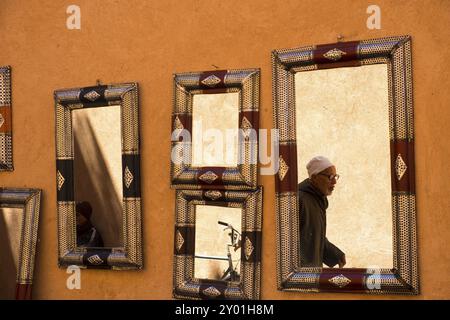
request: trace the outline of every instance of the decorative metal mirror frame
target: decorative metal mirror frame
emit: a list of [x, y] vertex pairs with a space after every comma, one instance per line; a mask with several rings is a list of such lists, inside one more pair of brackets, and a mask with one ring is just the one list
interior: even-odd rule
[[[201, 72], [178, 73], [174, 75], [172, 132], [178, 133], [175, 142], [172, 138], [172, 150], [184, 155], [186, 161], [178, 164], [171, 161], [171, 184], [174, 189], [215, 189], [244, 190], [257, 188], [258, 135], [259, 123], [259, 95], [260, 69], [245, 69], [243, 70], [220, 70]], [[193, 98], [195, 94], [207, 94], [228, 93], [239, 92], [239, 127], [241, 134], [239, 134], [238, 146], [239, 164], [235, 167], [191, 167], [192, 153], [191, 155], [192, 141], [183, 141], [183, 130], [192, 138], [193, 104]]]
[[[142, 254], [141, 208], [140, 173], [138, 98], [138, 83], [127, 83], [70, 89], [57, 90], [54, 95], [56, 107], [56, 168], [58, 224], [58, 267], [77, 265], [82, 267], [120, 270], [127, 269], [141, 269], [143, 265]], [[121, 113], [122, 150], [123, 220], [123, 236], [124, 246], [111, 248], [84, 248], [76, 246], [76, 222], [74, 192], [74, 156], [72, 122], [72, 110], [83, 108], [102, 107], [120, 105]]]
[[[194, 190], [176, 190], [176, 217], [174, 247], [174, 253], [173, 294], [175, 298], [184, 299], [259, 299], [260, 295], [261, 243], [262, 211], [262, 186], [253, 191]], [[195, 205], [206, 205], [242, 208], [242, 224], [241, 277], [239, 282], [194, 278], [195, 233], [196, 229]]]
[[[287, 291], [316, 292], [328, 291], [341, 292], [358, 292], [380, 294], [419, 294], [419, 282], [417, 256], [414, 151], [412, 67], [410, 35], [361, 41], [347, 42], [272, 51], [273, 80], [274, 124], [279, 131], [280, 138], [279, 155], [280, 169], [275, 178], [276, 184], [277, 232], [277, 289]], [[328, 68], [353, 67], [381, 63], [387, 63], [389, 96], [389, 123], [392, 185], [393, 249], [393, 269], [381, 269], [378, 286], [366, 286], [368, 282], [373, 280], [373, 274], [367, 269], [301, 268], [299, 260], [299, 223], [297, 197], [297, 163], [295, 94], [294, 79], [295, 73]]]
[[0, 207], [15, 208], [23, 208], [23, 215], [20, 239], [20, 246], [18, 270], [16, 278], [16, 300], [30, 300], [32, 297], [32, 286], [35, 261], [36, 248], [38, 233], [38, 228], [40, 209], [41, 189], [9, 188], [0, 188]]
[[13, 171], [12, 150], [12, 130], [11, 107], [11, 70], [10, 66], [0, 67], [0, 171]]

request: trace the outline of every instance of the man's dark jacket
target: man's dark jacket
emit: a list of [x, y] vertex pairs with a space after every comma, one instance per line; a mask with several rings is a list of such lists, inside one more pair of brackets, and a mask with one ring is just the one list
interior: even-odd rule
[[301, 267], [322, 267], [324, 262], [328, 267], [334, 267], [345, 254], [329, 241], [326, 237], [326, 210], [328, 206], [328, 199], [318, 189], [313, 186], [309, 179], [306, 179], [298, 185], [298, 194], [300, 213], [300, 259]]

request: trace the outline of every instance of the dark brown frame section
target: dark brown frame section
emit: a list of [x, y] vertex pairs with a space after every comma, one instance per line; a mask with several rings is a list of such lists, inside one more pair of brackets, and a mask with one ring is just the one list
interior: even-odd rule
[[[252, 191], [195, 190], [176, 190], [176, 218], [174, 244], [173, 296], [177, 299], [259, 299], [260, 293], [261, 249], [262, 205], [262, 186]], [[241, 260], [241, 273], [240, 282], [225, 281], [194, 278], [195, 230], [195, 205], [227, 206], [243, 208], [241, 235], [242, 239]]]
[[[179, 161], [171, 161], [171, 186], [176, 189], [212, 189], [247, 190], [257, 188], [258, 135], [259, 123], [259, 99], [260, 69], [244, 69], [242, 70], [220, 70], [201, 72], [195, 72], [175, 74], [174, 77], [172, 127], [172, 156], [177, 156]], [[239, 92], [239, 125], [240, 131], [238, 143], [238, 165], [234, 167], [193, 167], [191, 159], [192, 140], [186, 141], [186, 136], [192, 137], [192, 124], [193, 98], [195, 94], [209, 94], [226, 93]]]
[[16, 300], [30, 300], [32, 297], [32, 286], [34, 269], [35, 265], [36, 247], [38, 235], [38, 229], [40, 209], [41, 189], [13, 188], [4, 188], [0, 187], [0, 207], [15, 208], [23, 208], [23, 216], [21, 229], [19, 258], [18, 271], [16, 277]]
[[12, 128], [11, 105], [11, 70], [10, 66], [0, 67], [0, 171], [13, 171], [12, 148]]
[[[88, 268], [111, 269], [117, 270], [130, 269], [141, 269], [143, 265], [142, 252], [141, 207], [139, 133], [138, 100], [138, 83], [125, 83], [79, 88], [59, 90], [54, 93], [56, 108], [56, 175], [58, 222], [58, 267], [66, 267], [70, 265], [76, 265]], [[121, 113], [122, 150], [123, 212], [123, 232], [124, 246], [115, 248], [82, 248], [76, 246], [76, 223], [74, 193], [73, 151], [72, 110], [83, 108], [104, 107], [120, 105]]]
[[[277, 279], [278, 289], [286, 291], [316, 292], [328, 291], [341, 292], [359, 292], [379, 294], [419, 294], [419, 282], [417, 256], [414, 151], [411, 45], [410, 35], [369, 40], [347, 42], [272, 51], [273, 81], [274, 125], [279, 131], [280, 138], [279, 157], [279, 172], [275, 175], [276, 185], [277, 232]], [[299, 261], [299, 223], [297, 197], [297, 162], [294, 78], [296, 72], [304, 72], [321, 69], [344, 67], [356, 67], [371, 64], [387, 64], [389, 96], [389, 116], [392, 188], [393, 240], [393, 269], [381, 269], [377, 275], [371, 269], [302, 268]]]

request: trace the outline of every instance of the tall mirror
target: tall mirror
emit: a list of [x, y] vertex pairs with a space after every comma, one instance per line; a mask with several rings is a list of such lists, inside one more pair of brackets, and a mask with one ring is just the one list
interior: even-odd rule
[[176, 216], [174, 250], [174, 297], [182, 299], [259, 299], [260, 293], [261, 230], [262, 222], [262, 188], [252, 191], [188, 190], [177, 190]]
[[171, 182], [172, 187], [178, 189], [214, 189], [245, 190], [257, 188], [257, 173], [259, 114], [259, 76], [260, 72], [257, 68], [243, 70], [220, 70], [201, 72], [180, 73], [174, 75], [174, 93], [172, 123]]
[[318, 292], [327, 291], [348, 292], [417, 294], [419, 290], [417, 266], [413, 123], [411, 59], [411, 40], [409, 36], [330, 44], [273, 51], [275, 124], [280, 134], [279, 172], [276, 176], [276, 194], [279, 217], [278, 230], [279, 245], [277, 251], [279, 289], [289, 291]]
[[1, 247], [0, 252], [0, 299], [4, 300], [19, 299], [31, 299], [31, 293], [35, 260], [40, 204], [40, 199], [41, 191], [37, 189], [20, 189], [0, 188], [0, 243]]
[[140, 191], [137, 83], [90, 87], [78, 89], [59, 90], [55, 92], [56, 107], [57, 155], [57, 178], [59, 233], [59, 266], [76, 265], [91, 268], [137, 269], [142, 267], [141, 219], [140, 214]]

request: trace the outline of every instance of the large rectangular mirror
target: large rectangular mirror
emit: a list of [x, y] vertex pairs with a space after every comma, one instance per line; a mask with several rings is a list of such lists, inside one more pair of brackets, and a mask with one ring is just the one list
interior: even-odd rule
[[0, 171], [13, 171], [12, 150], [12, 130], [11, 107], [11, 68], [8, 66], [0, 67]]
[[[298, 184], [310, 179], [306, 165], [317, 155], [325, 155], [335, 166], [339, 179], [333, 185], [335, 190], [327, 197], [328, 205], [326, 212], [326, 233], [327, 239], [345, 253], [346, 261], [345, 268], [362, 268], [370, 266], [377, 268], [393, 268], [391, 185], [389, 131], [388, 71], [386, 64], [375, 64], [359, 67], [348, 67], [318, 70], [311, 72], [296, 72], [295, 77], [296, 128]], [[303, 232], [308, 233], [306, 223], [300, 223], [304, 227]], [[317, 123], [323, 124], [318, 130]]]
[[310, 292], [325, 291], [418, 294], [418, 283], [415, 213], [412, 89], [410, 38], [405, 36], [354, 42], [346, 42], [293, 49], [273, 51], [273, 68], [275, 83], [274, 97], [276, 118], [275, 123], [280, 132], [280, 169], [277, 176], [277, 205], [279, 214], [278, 283], [281, 290]]
[[257, 137], [259, 125], [259, 69], [247, 69], [245, 70], [221, 70], [202, 72], [182, 73], [174, 75], [174, 99], [172, 123], [172, 131], [171, 175], [172, 187], [179, 189], [231, 189], [236, 190], [253, 189], [257, 188], [257, 170], [258, 142]]
[[59, 266], [76, 265], [91, 268], [134, 269], [142, 267], [141, 221], [140, 212], [139, 136], [138, 131], [138, 98], [137, 83], [90, 87], [78, 89], [59, 90], [55, 92], [56, 108], [58, 217], [59, 225]]
[[0, 287], [0, 300], [6, 300], [17, 299], [19, 300], [32, 298], [32, 286], [34, 269], [40, 207], [40, 201], [41, 191], [37, 189], [24, 189], [0, 188]]
[[261, 232], [262, 220], [262, 188], [252, 191], [188, 190], [177, 190], [176, 217], [174, 251], [174, 297], [182, 299], [259, 299], [260, 293]]

